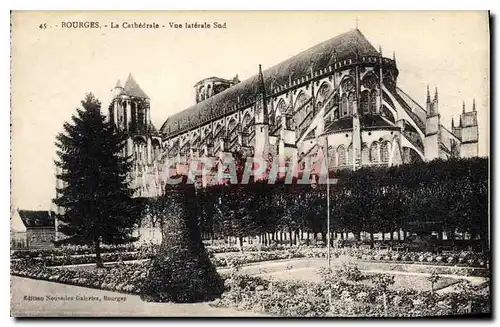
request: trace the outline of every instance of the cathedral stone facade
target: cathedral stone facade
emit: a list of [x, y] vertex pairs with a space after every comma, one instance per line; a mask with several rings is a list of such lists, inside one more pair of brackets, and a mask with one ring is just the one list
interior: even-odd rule
[[470, 110], [464, 105], [458, 123], [451, 121], [451, 130], [443, 126], [440, 115], [440, 106], [437, 87], [432, 96], [428, 87], [426, 104], [422, 106], [397, 86], [398, 70], [395, 54], [390, 58], [384, 57], [380, 48], [377, 52], [359, 30], [355, 29], [319, 44], [265, 70], [260, 67], [256, 75], [240, 82], [237, 76], [231, 80], [211, 76], [195, 84], [196, 97], [192, 106], [168, 118], [158, 131], [150, 122], [150, 99], [130, 75], [123, 87], [118, 81], [109, 110], [109, 119], [121, 130], [130, 135], [125, 154], [134, 155], [135, 163], [132, 178], [138, 190], [138, 196], [155, 196], [162, 194], [165, 184], [164, 173], [166, 160], [175, 158], [177, 171], [191, 160], [205, 156], [220, 159], [237, 152], [245, 157], [278, 158], [283, 162], [293, 161], [306, 168], [319, 152], [324, 153], [330, 170], [368, 166], [388, 166], [419, 161], [428, 161], [438, 158], [478, 156], [478, 128], [475, 101]]

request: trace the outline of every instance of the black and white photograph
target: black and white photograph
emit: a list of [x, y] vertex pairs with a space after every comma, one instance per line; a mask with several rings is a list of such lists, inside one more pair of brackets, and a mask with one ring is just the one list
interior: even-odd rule
[[490, 17], [489, 11], [11, 11], [11, 123], [10, 314], [14, 317], [115, 317], [376, 318], [492, 318], [491, 280], [490, 135]]

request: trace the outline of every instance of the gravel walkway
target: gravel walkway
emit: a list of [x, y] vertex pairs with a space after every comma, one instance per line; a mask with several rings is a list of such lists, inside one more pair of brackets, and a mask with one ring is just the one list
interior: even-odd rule
[[129, 295], [115, 292], [99, 290], [43, 281], [11, 276], [11, 316], [22, 317], [89, 316], [128, 317], [126, 316], [145, 317], [256, 317], [266, 315], [245, 311], [239, 311], [228, 308], [219, 308], [211, 307], [208, 302], [191, 304], [155, 303], [143, 302], [138, 295]]

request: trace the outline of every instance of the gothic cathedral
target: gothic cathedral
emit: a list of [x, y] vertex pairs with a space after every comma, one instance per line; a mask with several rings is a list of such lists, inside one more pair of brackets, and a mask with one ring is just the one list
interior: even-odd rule
[[292, 160], [305, 166], [321, 151], [325, 151], [329, 169], [356, 169], [362, 166], [388, 166], [419, 161], [428, 161], [438, 158], [478, 156], [478, 128], [475, 102], [469, 111], [464, 104], [458, 123], [451, 121], [451, 130], [442, 125], [437, 87], [432, 97], [428, 87], [426, 106], [421, 106], [397, 85], [398, 69], [395, 54], [390, 58], [384, 57], [381, 48], [377, 51], [357, 28], [317, 45], [265, 70], [259, 69], [257, 74], [241, 82], [237, 76], [232, 79], [209, 77], [195, 84], [196, 104], [166, 119], [160, 129], [156, 130], [150, 120], [150, 100], [131, 75], [122, 87], [119, 81], [114, 89], [113, 99], [109, 107], [109, 119], [121, 130], [128, 134], [127, 155], [134, 155], [135, 163], [132, 177], [138, 189], [138, 196], [155, 196], [163, 193], [165, 182], [161, 175], [167, 159], [175, 157], [178, 165], [203, 156], [220, 158], [238, 152], [245, 157], [276, 158], [286, 162]]

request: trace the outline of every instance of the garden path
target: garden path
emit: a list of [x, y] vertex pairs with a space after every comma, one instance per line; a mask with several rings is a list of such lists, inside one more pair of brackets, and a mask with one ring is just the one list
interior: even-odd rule
[[[220, 317], [264, 316], [266, 315], [245, 311], [239, 311], [229, 308], [219, 308], [211, 307], [208, 302], [191, 304], [159, 303], [153, 303], [143, 302], [139, 296], [62, 284], [19, 277], [11, 275], [11, 315], [17, 317], [36, 316], [43, 317], [66, 316], [138, 316], [142, 317], [153, 316], [166, 316], [179, 317], [183, 316], [194, 317], [205, 317], [209, 316]], [[45, 298], [45, 301], [38, 301], [28, 300], [28, 296]], [[76, 300], [77, 297], [95, 297], [93, 301]], [[62, 297], [66, 299], [54, 300], [47, 300], [46, 295], [54, 297]], [[105, 300], [105, 297], [112, 298], [122, 298], [121, 302], [110, 300]], [[71, 296], [73, 299], [66, 298]]]

